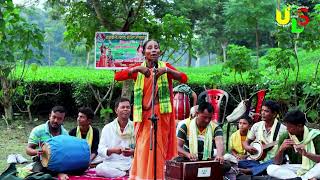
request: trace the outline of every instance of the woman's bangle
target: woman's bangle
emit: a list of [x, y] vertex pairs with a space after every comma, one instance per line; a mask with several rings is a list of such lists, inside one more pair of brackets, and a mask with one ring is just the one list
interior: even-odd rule
[[168, 70], [168, 67], [165, 67], [165, 71], [167, 74]]

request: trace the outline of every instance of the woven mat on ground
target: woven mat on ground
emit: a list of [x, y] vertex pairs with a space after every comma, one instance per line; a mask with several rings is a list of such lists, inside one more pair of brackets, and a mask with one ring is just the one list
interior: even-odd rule
[[129, 177], [127, 176], [123, 177], [111, 178], [98, 177], [96, 174], [95, 170], [94, 169], [90, 169], [86, 171], [84, 175], [78, 176], [71, 176], [70, 174], [69, 179], [70, 180], [128, 180]]

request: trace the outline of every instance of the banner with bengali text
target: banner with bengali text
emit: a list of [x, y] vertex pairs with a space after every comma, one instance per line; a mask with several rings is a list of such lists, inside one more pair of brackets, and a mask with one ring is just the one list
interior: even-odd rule
[[96, 69], [106, 69], [115, 70], [124, 69], [133, 65], [140, 64], [144, 60], [142, 52], [143, 48], [143, 44], [148, 38], [148, 32], [96, 32], [95, 39], [95, 65]]

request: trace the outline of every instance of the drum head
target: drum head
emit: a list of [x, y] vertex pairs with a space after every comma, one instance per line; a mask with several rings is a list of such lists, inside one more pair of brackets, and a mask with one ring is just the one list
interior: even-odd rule
[[41, 163], [43, 167], [48, 167], [48, 163], [50, 158], [50, 148], [48, 144], [47, 143], [43, 143], [45, 144], [42, 146], [43, 155], [42, 153], [41, 159]]
[[250, 157], [255, 160], [260, 158], [262, 154], [263, 151], [262, 146], [260, 142], [255, 142], [251, 143], [251, 146], [255, 148], [255, 150], [256, 148], [258, 152], [255, 154], [251, 154]]

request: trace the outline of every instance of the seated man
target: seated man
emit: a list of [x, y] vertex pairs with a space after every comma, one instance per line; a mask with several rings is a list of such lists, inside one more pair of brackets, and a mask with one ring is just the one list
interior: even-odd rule
[[115, 111], [118, 117], [110, 123], [104, 126], [102, 131], [98, 149], [99, 156], [105, 159], [102, 164], [97, 165], [96, 170], [97, 175], [111, 178], [116, 177], [121, 177], [126, 175], [131, 166], [132, 160], [132, 156], [134, 153], [135, 140], [134, 135], [134, 129], [133, 122], [129, 120], [130, 115], [131, 111], [130, 100], [126, 98], [120, 98], [115, 105]]
[[178, 135], [179, 130], [183, 123], [184, 124], [185, 123], [187, 119], [190, 119], [188, 120], [195, 118], [196, 117], [196, 113], [197, 111], [198, 105], [194, 106], [190, 109], [190, 117], [186, 119], [184, 120], [179, 121], [177, 125], [176, 131], [176, 135]]
[[[49, 120], [45, 123], [38, 126], [34, 128], [31, 132], [28, 140], [28, 144], [26, 148], [26, 153], [31, 156], [36, 156], [41, 154], [42, 150], [40, 146], [46, 141], [55, 136], [62, 135], [68, 135], [68, 133], [64, 128], [62, 125], [65, 117], [65, 109], [61, 106], [57, 106], [53, 107], [50, 114], [49, 115]], [[45, 171], [45, 169], [43, 168], [39, 158], [35, 158], [36, 163], [34, 165], [33, 170], [36, 171]], [[61, 180], [68, 179], [68, 175], [64, 174], [61, 173], [57, 175], [59, 176]]]
[[[198, 105], [197, 116], [193, 119], [187, 119], [185, 123], [179, 128], [178, 135], [178, 154], [191, 160], [191, 161], [204, 160], [208, 160], [213, 158], [222, 164], [224, 163], [223, 153], [224, 155], [223, 137], [223, 133], [221, 127], [217, 126], [214, 122], [211, 121], [213, 110], [213, 108], [211, 104], [207, 102], [204, 102]], [[214, 156], [214, 151], [215, 147], [217, 152]]]
[[99, 138], [99, 131], [98, 129], [91, 126], [92, 121], [94, 117], [94, 113], [91, 108], [86, 107], [82, 107], [79, 109], [77, 121], [78, 126], [70, 131], [69, 134], [69, 135], [78, 137], [79, 138], [86, 139], [89, 145], [91, 150], [90, 161], [91, 162], [94, 160], [98, 153], [97, 150], [98, 150]]
[[[320, 130], [316, 129], [310, 129], [305, 126], [306, 120], [305, 114], [299, 110], [295, 110], [287, 113], [284, 119], [284, 123], [286, 124], [288, 132], [286, 132], [280, 137], [279, 142], [279, 148], [274, 160], [275, 165], [271, 165], [267, 168], [267, 172], [270, 176], [281, 179], [286, 179], [299, 177], [303, 180], [313, 179], [320, 178]], [[288, 157], [287, 164], [281, 165], [285, 162], [283, 157]]]
[[[279, 122], [276, 118], [280, 108], [276, 102], [270, 100], [263, 103], [262, 107], [261, 114], [262, 121], [255, 123], [252, 127], [247, 136], [247, 140], [243, 142], [243, 146], [246, 151], [251, 154], [257, 154], [257, 149], [250, 145], [254, 141], [259, 141], [267, 145], [267, 144], [274, 143], [279, 140], [280, 135], [286, 131], [286, 127]], [[267, 153], [265, 158], [260, 160], [240, 160], [238, 164], [240, 171], [246, 174], [258, 175], [265, 171], [267, 167], [271, 164], [274, 157], [278, 148], [277, 145], [265, 150], [268, 152]]]
[[242, 143], [246, 140], [247, 136], [248, 133], [252, 123], [252, 121], [250, 117], [243, 117], [242, 119], [241, 117], [238, 123], [238, 127], [239, 129], [231, 135], [230, 140], [230, 145], [229, 149], [230, 149], [232, 155], [236, 157], [238, 160], [242, 160], [247, 158], [246, 152], [244, 148], [243, 147]]

